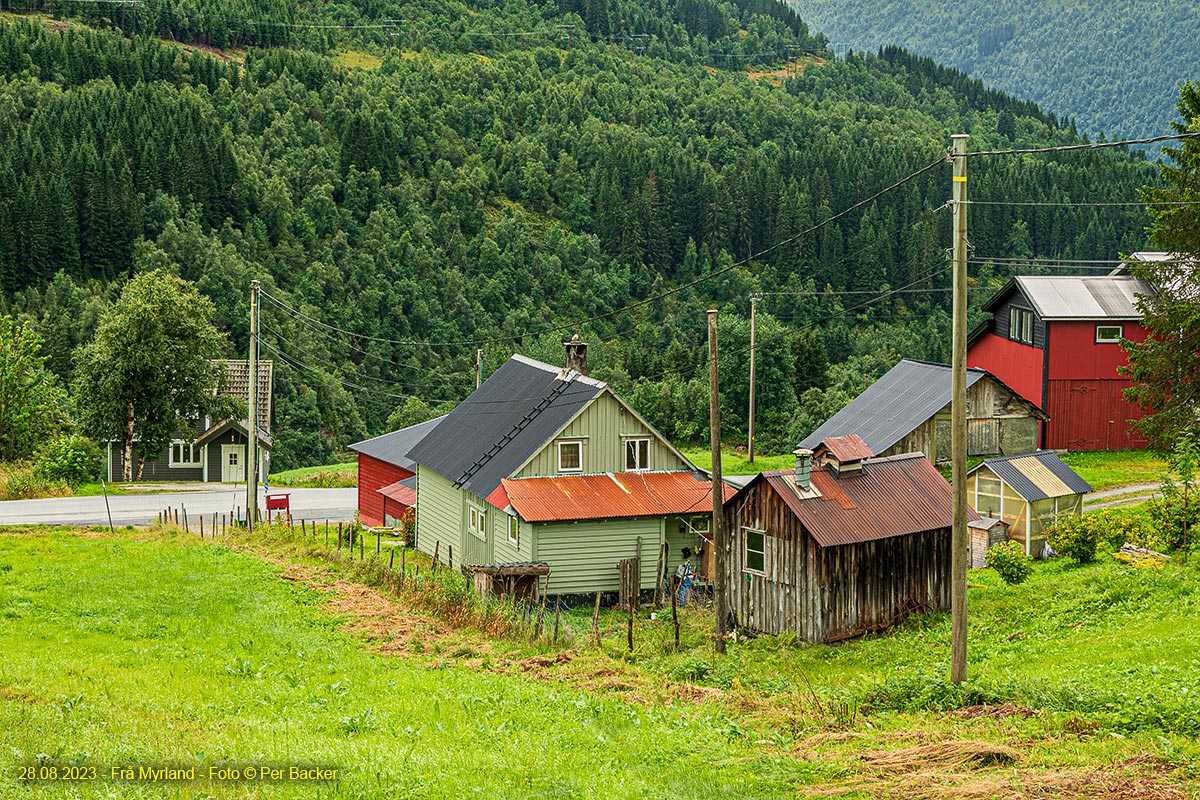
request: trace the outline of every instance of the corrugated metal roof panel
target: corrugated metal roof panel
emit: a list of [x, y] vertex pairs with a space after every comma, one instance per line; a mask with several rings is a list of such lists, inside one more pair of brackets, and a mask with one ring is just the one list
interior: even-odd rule
[[860, 436], [853, 434], [848, 434], [834, 437], [828, 437], [821, 440], [820, 444], [830, 451], [836, 459], [843, 462], [859, 460], [873, 457], [875, 453]]
[[486, 497], [508, 476], [543, 446], [585, 406], [607, 387], [604, 383], [521, 356], [513, 356], [408, 452], [408, 457], [480, 497]]
[[[823, 439], [850, 434], [858, 435], [874, 453], [882, 453], [913, 431], [951, 401], [951, 368], [946, 365], [903, 359], [876, 382], [800, 442], [800, 447], [815, 449]], [[967, 371], [968, 388], [989, 374], [984, 370], [972, 368]]]
[[[949, 527], [954, 519], [951, 486], [921, 453], [865, 460], [862, 473], [850, 476], [836, 477], [827, 468], [812, 471], [811, 480], [820, 497], [801, 497], [794, 485], [794, 471], [767, 472], [762, 476], [780, 496], [805, 527], [822, 546], [846, 545]], [[969, 508], [969, 519], [976, 520], [980, 517]]]
[[1016, 284], [1033, 305], [1039, 317], [1046, 320], [1082, 320], [1105, 319], [1138, 320], [1143, 316], [1136, 306], [1138, 294], [1151, 294], [1151, 290], [1141, 279], [1127, 275], [1106, 275], [1102, 276], [1020, 276], [1015, 278]]
[[1092, 487], [1076, 473], [1052, 451], [1046, 450], [1032, 453], [987, 459], [971, 469], [968, 474], [986, 466], [1026, 500], [1031, 502], [1044, 499], [1074, 494], [1082, 494], [1092, 491]]
[[417, 444], [445, 418], [444, 415], [431, 420], [349, 445], [348, 449], [380, 460], [411, 471], [415, 469], [415, 464], [408, 456], [409, 450]]
[[[712, 483], [696, 473], [679, 471], [675, 472], [633, 472], [511, 479], [503, 479], [502, 484], [510, 503], [524, 521], [545, 522], [712, 513]], [[723, 495], [729, 499], [737, 492], [734, 488], [725, 486]]]
[[377, 490], [378, 493], [401, 504], [411, 508], [416, 505], [416, 489], [405, 485], [403, 481], [399, 481], [381, 488]]

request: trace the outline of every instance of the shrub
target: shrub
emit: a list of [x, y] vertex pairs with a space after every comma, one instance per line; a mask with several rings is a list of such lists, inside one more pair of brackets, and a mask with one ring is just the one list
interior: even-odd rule
[[1007, 584], [1014, 585], [1021, 583], [1027, 579], [1032, 569], [1031, 560], [1025, 555], [1023, 547], [1018, 542], [1008, 541], [994, 546], [988, 549], [985, 554], [985, 562], [987, 566], [995, 570]]
[[1048, 544], [1061, 554], [1082, 563], [1089, 563], [1095, 560], [1098, 545], [1102, 536], [1104, 521], [1101, 517], [1089, 515], [1083, 516], [1065, 515], [1055, 520], [1045, 531]]
[[56, 438], [40, 450], [34, 463], [34, 471], [38, 477], [51, 481], [62, 481], [73, 487], [96, 479], [101, 475], [102, 463], [99, 445], [84, 437], [73, 434]]
[[71, 490], [63, 481], [41, 477], [27, 461], [7, 464], [0, 463], [0, 501], [66, 496], [71, 495]]

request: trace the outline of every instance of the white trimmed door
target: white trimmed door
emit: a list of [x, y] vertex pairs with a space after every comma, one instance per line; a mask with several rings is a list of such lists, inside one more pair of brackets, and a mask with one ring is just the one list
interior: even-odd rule
[[236, 444], [222, 444], [221, 449], [221, 481], [226, 482], [243, 482], [245, 478], [245, 446]]

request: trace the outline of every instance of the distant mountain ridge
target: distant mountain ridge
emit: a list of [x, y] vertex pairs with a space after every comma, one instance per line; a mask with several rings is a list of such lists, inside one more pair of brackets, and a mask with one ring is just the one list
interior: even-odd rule
[[1200, 3], [1195, 0], [1076, 0], [1072, 2], [1017, 2], [1013, 0], [964, 0], [953, 5], [924, 0], [790, 0], [813, 31], [824, 31], [835, 49], [875, 50], [892, 43], [962, 70], [1005, 92], [1036, 101], [1044, 110], [1072, 118], [1080, 131], [1093, 135], [1103, 132], [1109, 139], [1153, 136], [1168, 132], [1181, 80], [1200, 76]]

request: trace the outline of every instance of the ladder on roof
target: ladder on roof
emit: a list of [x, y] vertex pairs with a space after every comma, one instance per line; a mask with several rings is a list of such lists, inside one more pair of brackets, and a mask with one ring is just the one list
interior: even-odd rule
[[510, 443], [559, 397], [564, 393], [567, 387], [571, 385], [571, 381], [564, 380], [528, 412], [502, 437], [484, 452], [463, 474], [454, 484], [456, 488], [461, 488], [506, 446]]

